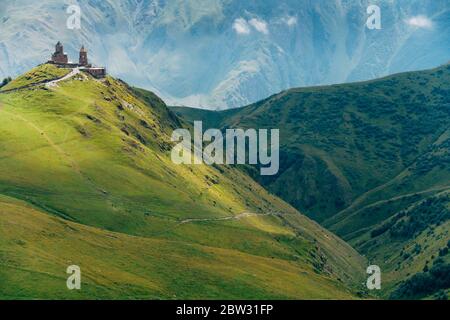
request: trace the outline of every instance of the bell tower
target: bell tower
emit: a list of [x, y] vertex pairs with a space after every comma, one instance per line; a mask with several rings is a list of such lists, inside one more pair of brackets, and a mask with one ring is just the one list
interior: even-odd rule
[[60, 54], [60, 55], [64, 54], [64, 51], [63, 46], [59, 40], [55, 47], [55, 54]]
[[58, 42], [55, 47], [55, 51], [52, 55], [51, 62], [57, 64], [67, 64], [68, 62], [68, 56], [64, 53], [64, 49], [62, 44], [58, 40]]
[[88, 61], [87, 52], [83, 45], [80, 50], [79, 57], [79, 65], [82, 66], [88, 66]]

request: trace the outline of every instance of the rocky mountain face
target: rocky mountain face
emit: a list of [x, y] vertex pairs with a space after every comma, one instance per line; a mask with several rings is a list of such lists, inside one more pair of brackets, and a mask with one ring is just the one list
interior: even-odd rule
[[366, 28], [367, 8], [372, 2], [364, 0], [297, 1], [291, 0], [242, 1], [238, 0], [100, 0], [79, 1], [81, 12], [81, 29], [67, 29], [67, 18], [72, 15], [65, 12], [72, 1], [45, 0], [41, 1], [18, 0], [0, 3], [0, 77], [15, 76], [42, 62], [49, 56], [55, 43], [59, 40], [66, 44], [66, 50], [74, 59], [81, 44], [87, 46], [91, 58], [96, 64], [105, 65], [110, 73], [133, 84], [157, 91], [169, 104], [218, 109], [233, 108], [251, 103], [287, 88], [310, 85], [338, 83], [372, 78], [400, 71], [428, 68], [448, 61], [450, 50], [450, 6], [447, 0], [392, 1], [384, 0], [375, 1], [381, 10], [381, 30]]

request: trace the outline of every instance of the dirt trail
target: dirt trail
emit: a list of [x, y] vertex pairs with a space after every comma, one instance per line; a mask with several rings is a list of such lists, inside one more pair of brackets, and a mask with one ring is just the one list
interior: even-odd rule
[[[2, 111], [14, 117], [19, 119], [24, 122], [35, 130], [46, 140], [49, 145], [65, 158], [65, 159], [78, 174], [85, 178], [78, 165], [74, 159], [60, 147], [49, 137], [45, 131], [40, 128], [35, 124], [29, 120], [18, 114], [13, 113], [3, 110]], [[32, 85], [14, 89], [12, 89], [16, 91], [22, 89], [40, 85], [45, 84], [46, 87], [53, 87], [57, 85], [57, 83], [68, 79], [80, 73], [80, 68], [73, 68], [71, 72], [64, 76], [60, 78], [44, 82], [38, 83]], [[0, 109], [2, 108], [2, 104], [0, 102]], [[12, 92], [10, 91], [6, 91], [2, 93], [8, 92]]]
[[[68, 154], [49, 137], [46, 132], [30, 121], [19, 114], [15, 114], [8, 111], [2, 110], [5, 113], [11, 116], [19, 119], [24, 122], [29, 126], [31, 127], [41, 135], [46, 141], [49, 145], [65, 158], [68, 163], [70, 163], [72, 168], [79, 174], [81, 174], [81, 172], [76, 162], [71, 158], [69, 154]], [[2, 106], [0, 102], [0, 110]]]
[[66, 80], [80, 73], [80, 69], [78, 68], [73, 68], [71, 72], [65, 76], [61, 78], [49, 81], [45, 83], [45, 86], [48, 88], [53, 87], [58, 85], [56, 84], [62, 81]]
[[238, 215], [234, 216], [218, 218], [202, 218], [194, 219], [196, 218], [190, 219], [186, 219], [177, 224], [177, 226], [188, 223], [198, 222], [213, 221], [222, 221], [235, 220], [239, 220], [243, 218], [255, 216], [263, 216], [276, 215], [273, 213], [262, 213], [258, 214], [258, 213], [245, 212]]
[[88, 183], [92, 190], [102, 195], [102, 196], [106, 196], [104, 190], [96, 185], [94, 183], [90, 177], [83, 173], [77, 162], [72, 158], [70, 154], [65, 151], [56, 143], [52, 140], [44, 130], [39, 127], [34, 123], [19, 114], [16, 114], [2, 109], [3, 105], [0, 101], [0, 112], [3, 112], [13, 117], [22, 121], [29, 126], [39, 133], [39, 134], [48, 144], [52, 148], [59, 154], [62, 156], [72, 169], [75, 172]]
[[[360, 195], [346, 208], [340, 211], [334, 215], [327, 219], [321, 223], [324, 227], [329, 228], [334, 225], [338, 224], [345, 220], [354, 215], [365, 208], [375, 205], [383, 201], [389, 201], [389, 199], [385, 199], [372, 202], [364, 203], [371, 196], [384, 189], [394, 184], [407, 176], [409, 172], [417, 162], [417, 161], [424, 153], [420, 153], [413, 161], [398, 174], [390, 180], [372, 189], [371, 189]], [[433, 191], [439, 191], [443, 189], [447, 188], [447, 186], [438, 186], [430, 189], [419, 192], [414, 192], [410, 194], [406, 194], [397, 196], [393, 199], [398, 199], [405, 196], [409, 196], [415, 193], [419, 194], [428, 192]], [[444, 135], [448, 133], [446, 131], [438, 137], [433, 143], [434, 145]]]
[[0, 91], [0, 94], [15, 92], [20, 90], [27, 89], [35, 87], [42, 85], [44, 85], [48, 88], [57, 86], [57, 83], [68, 79], [80, 73], [81, 72], [79, 68], [73, 68], [71, 72], [70, 72], [66, 75], [60, 78], [48, 80], [46, 80], [16, 88], [2, 91]]
[[217, 218], [191, 218], [185, 219], [172, 226], [167, 228], [167, 229], [159, 231], [154, 234], [151, 235], [154, 236], [159, 236], [163, 235], [168, 232], [172, 231], [178, 227], [186, 224], [200, 222], [208, 222], [215, 221], [217, 222], [224, 221], [239, 220], [248, 217], [252, 217], [275, 216], [281, 216], [284, 214], [276, 213], [259, 213], [243, 212], [243, 213], [233, 216]]

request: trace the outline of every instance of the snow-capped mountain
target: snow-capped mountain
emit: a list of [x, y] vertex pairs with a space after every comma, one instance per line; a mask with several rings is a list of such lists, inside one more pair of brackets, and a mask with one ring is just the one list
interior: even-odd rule
[[[63, 42], [68, 53], [75, 61], [79, 47], [83, 44], [88, 48], [91, 60], [108, 68], [108, 72], [135, 85], [156, 91], [170, 104], [222, 109], [245, 105], [290, 87], [345, 82], [373, 78], [396, 72], [432, 67], [450, 61], [450, 0], [219, 0], [48, 0], [34, 1], [30, 0], [0, 1], [0, 78], [19, 74], [48, 58], [58, 40]], [[81, 29], [67, 29], [67, 7], [74, 4], [79, 5], [81, 12]], [[367, 9], [371, 4], [380, 7], [381, 29], [369, 29], [365, 22], [374, 13]]]

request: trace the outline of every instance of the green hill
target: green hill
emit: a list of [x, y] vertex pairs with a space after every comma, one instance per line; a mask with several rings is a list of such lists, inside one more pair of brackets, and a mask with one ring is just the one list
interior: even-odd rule
[[[366, 82], [320, 87], [294, 89], [282, 92], [258, 103], [239, 109], [218, 113], [181, 108], [172, 108], [176, 113], [189, 121], [204, 119], [209, 126], [220, 128], [236, 127], [251, 128], [280, 128], [280, 173], [274, 177], [255, 178], [269, 190], [346, 240], [374, 263], [378, 264], [389, 273], [383, 294], [387, 296], [399, 282], [422, 270], [427, 262], [430, 267], [439, 250], [446, 246], [449, 236], [449, 203], [446, 195], [450, 189], [450, 64], [432, 70], [404, 73]], [[422, 247], [410, 260], [399, 258], [400, 253], [411, 251], [417, 244]], [[425, 208], [430, 212], [426, 215], [420, 214]], [[252, 167], [244, 171], [256, 172]], [[399, 231], [403, 236], [394, 236]]]
[[[294, 208], [266, 191], [245, 173], [233, 167], [179, 166], [172, 163], [170, 157], [172, 130], [181, 126], [179, 119], [152, 93], [130, 87], [122, 81], [109, 77], [100, 81], [82, 73], [48, 88], [40, 81], [56, 79], [68, 73], [43, 64], [32, 72], [9, 83], [9, 88], [27, 88], [0, 94], [0, 284], [0, 299], [107, 298], [249, 298], [290, 298], [334, 299], [353, 298], [362, 288], [365, 260], [345, 242], [302, 215]], [[83, 290], [75, 292], [68, 291], [65, 286], [67, 265], [78, 264], [83, 272]]]
[[8, 83], [4, 86], [2, 86], [0, 91], [7, 91], [16, 89], [45, 82], [51, 80], [61, 78], [69, 73], [71, 69], [58, 68], [57, 66], [50, 64], [46, 64], [37, 67], [22, 75], [18, 77], [12, 82]]

